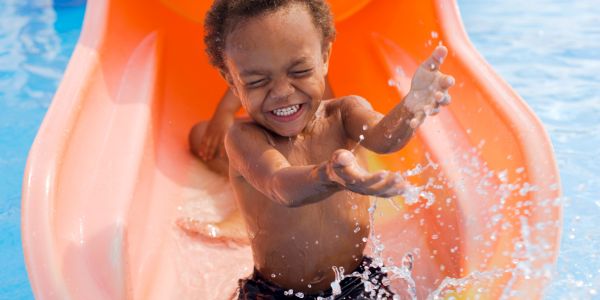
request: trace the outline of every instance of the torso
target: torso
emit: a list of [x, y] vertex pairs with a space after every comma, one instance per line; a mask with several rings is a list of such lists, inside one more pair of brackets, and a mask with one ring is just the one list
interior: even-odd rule
[[[347, 274], [355, 269], [361, 260], [365, 246], [364, 238], [368, 237], [369, 218], [368, 213], [369, 201], [368, 197], [345, 191], [338, 192], [323, 201], [299, 207], [289, 208], [274, 202], [258, 191], [233, 169], [230, 174], [240, 209], [244, 215], [253, 252], [255, 267], [263, 277], [284, 288], [309, 293], [327, 289], [335, 278], [332, 266], [343, 267]], [[311, 128], [304, 134], [291, 139], [277, 136], [265, 131], [273, 146], [285, 156], [291, 165], [305, 165], [318, 164], [330, 159], [332, 153], [339, 148], [352, 149], [356, 143], [347, 139], [340, 116], [336, 109], [336, 105], [331, 101], [324, 101]]]

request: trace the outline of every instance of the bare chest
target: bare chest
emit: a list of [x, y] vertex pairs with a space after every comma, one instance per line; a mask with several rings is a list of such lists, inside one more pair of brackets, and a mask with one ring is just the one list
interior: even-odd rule
[[323, 118], [315, 123], [311, 128], [304, 133], [294, 137], [281, 137], [273, 138], [274, 146], [282, 155], [286, 157], [289, 163], [294, 166], [317, 164], [321, 163], [330, 159], [333, 152], [339, 149], [348, 149], [354, 145], [347, 138], [343, 127], [334, 116], [328, 118]]

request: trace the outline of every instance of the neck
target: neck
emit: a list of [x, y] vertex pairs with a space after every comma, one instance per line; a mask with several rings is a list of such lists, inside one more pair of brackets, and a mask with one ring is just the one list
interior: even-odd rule
[[297, 137], [303, 137], [312, 135], [314, 133], [316, 126], [319, 122], [323, 115], [323, 102], [320, 102], [315, 112], [310, 120], [299, 135]]

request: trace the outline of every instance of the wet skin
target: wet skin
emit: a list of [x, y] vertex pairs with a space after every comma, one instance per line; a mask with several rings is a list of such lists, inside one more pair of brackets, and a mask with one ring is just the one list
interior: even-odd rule
[[[368, 195], [390, 197], [403, 193], [404, 183], [399, 173], [384, 171], [369, 173], [361, 160], [349, 150], [355, 147], [362, 134], [365, 138], [360, 145], [378, 153], [395, 152], [407, 143], [416, 127], [421, 123], [427, 114], [434, 114], [439, 106], [448, 104], [447, 90], [453, 83], [453, 79], [438, 72], [439, 65], [447, 53], [446, 48], [438, 48], [416, 73], [408, 96], [385, 116], [372, 110], [368, 102], [358, 96], [348, 96], [322, 102], [331, 44], [324, 43], [319, 30], [314, 26], [306, 8], [298, 4], [291, 4], [284, 8], [243, 21], [230, 31], [226, 39], [225, 60], [227, 70], [221, 73], [252, 119], [233, 124], [224, 140], [230, 165], [229, 173], [238, 204], [246, 223], [253, 252], [255, 266], [262, 276], [283, 287], [310, 293], [326, 289], [334, 279], [333, 266], [343, 267], [348, 272], [357, 268], [365, 246], [361, 239], [368, 235]], [[289, 107], [299, 106], [298, 111]], [[279, 109], [287, 110], [286, 116]]]
[[[230, 174], [231, 181], [238, 201], [238, 205], [244, 216], [253, 252], [255, 267], [264, 277], [283, 287], [306, 292], [314, 292], [328, 288], [334, 277], [332, 266], [342, 266], [346, 270], [354, 270], [360, 261], [365, 245], [361, 238], [368, 237], [369, 218], [368, 213], [369, 201], [368, 197], [343, 190], [333, 193], [324, 190], [328, 197], [309, 205], [292, 205], [276, 202], [272, 197], [268, 197], [232, 167]], [[324, 111], [318, 113], [323, 116], [315, 121], [313, 130], [291, 138], [277, 136], [249, 122], [240, 124], [237, 130], [243, 131], [257, 143], [261, 143], [271, 151], [276, 151], [287, 160], [286, 165], [303, 168], [321, 163], [330, 159], [332, 153], [339, 148], [352, 148], [355, 143], [344, 135], [339, 113], [334, 110], [326, 111], [327, 103], [323, 103]], [[290, 190], [295, 181], [284, 181], [280, 188]], [[252, 164], [251, 161], [241, 163]]]

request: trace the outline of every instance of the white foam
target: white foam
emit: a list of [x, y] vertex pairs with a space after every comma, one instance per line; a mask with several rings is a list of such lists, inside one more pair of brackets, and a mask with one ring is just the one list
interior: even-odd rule
[[193, 166], [190, 170], [189, 176], [191, 185], [183, 189], [182, 196], [183, 201], [180, 207], [180, 218], [188, 218], [202, 222], [217, 222], [222, 220], [233, 211], [236, 209], [236, 205], [233, 191], [227, 179], [211, 171], [201, 162], [195, 161]]

